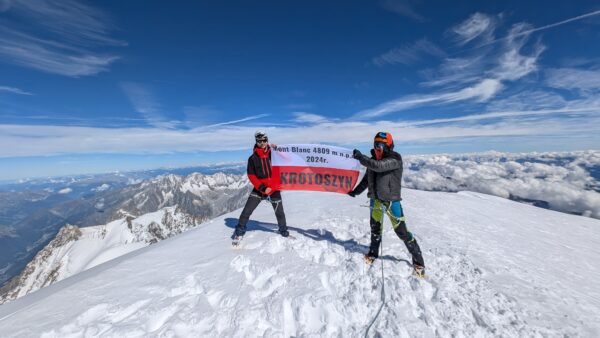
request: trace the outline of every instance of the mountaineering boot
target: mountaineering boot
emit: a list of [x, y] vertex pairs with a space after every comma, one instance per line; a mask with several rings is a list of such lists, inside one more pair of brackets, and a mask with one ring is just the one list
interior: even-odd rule
[[243, 236], [233, 236], [232, 241], [232, 246], [235, 247], [239, 247], [241, 242], [243, 238]]
[[364, 257], [363, 257], [366, 264], [369, 265], [373, 264], [374, 260], [375, 262], [376, 257], [370, 256], [369, 254], [365, 254]]
[[425, 267], [418, 265], [413, 265], [413, 274], [417, 277], [421, 278], [425, 278]]
[[421, 251], [419, 246], [415, 238], [414, 237], [410, 240], [405, 242], [405, 244], [412, 257], [412, 260], [413, 266], [419, 266], [423, 267], [425, 266]]
[[235, 247], [239, 247], [240, 243], [243, 238], [244, 234], [245, 231], [240, 231], [239, 228], [240, 226], [238, 225], [234, 231], [234, 232], [231, 237], [232, 241], [232, 246]]
[[412, 257], [413, 273], [416, 277], [425, 278], [425, 266], [421, 251], [419, 246], [415, 238], [410, 233], [409, 240], [405, 241], [405, 244]]
[[368, 253], [364, 255], [364, 259], [366, 264], [371, 265], [378, 257], [378, 252], [371, 247]]

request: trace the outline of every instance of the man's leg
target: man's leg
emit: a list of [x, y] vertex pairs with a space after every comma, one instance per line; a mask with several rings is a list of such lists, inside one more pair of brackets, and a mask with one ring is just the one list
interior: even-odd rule
[[370, 221], [371, 233], [371, 240], [369, 252], [367, 256], [378, 258], [379, 254], [379, 248], [381, 243], [382, 223], [383, 219], [383, 215], [381, 201], [375, 199], [371, 199], [370, 205], [371, 213]]
[[276, 215], [277, 220], [279, 229], [279, 233], [284, 237], [288, 237], [289, 234], [286, 223], [286, 219], [282, 201], [281, 194], [279, 190], [271, 195], [271, 203]]
[[233, 236], [244, 236], [246, 231], [246, 225], [251, 215], [261, 201], [263, 199], [254, 192], [251, 192], [246, 203], [244, 208], [240, 216]]
[[395, 232], [401, 240], [403, 240], [409, 252], [411, 253], [413, 265], [424, 267], [424, 262], [420, 248], [417, 242], [412, 233], [408, 231], [406, 226], [405, 219], [401, 205], [399, 201], [394, 201], [390, 203], [389, 210], [389, 216], [393, 226]]

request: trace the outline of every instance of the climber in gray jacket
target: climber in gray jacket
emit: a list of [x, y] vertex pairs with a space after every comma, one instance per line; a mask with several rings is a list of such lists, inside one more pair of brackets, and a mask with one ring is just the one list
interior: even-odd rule
[[412, 256], [412, 262], [415, 273], [419, 276], [424, 276], [424, 263], [420, 248], [412, 233], [407, 230], [405, 219], [401, 204], [401, 185], [403, 169], [403, 164], [401, 155], [393, 150], [394, 146], [392, 135], [386, 132], [378, 132], [374, 139], [374, 147], [371, 151], [371, 157], [363, 155], [359, 150], [355, 149], [352, 156], [368, 169], [361, 182], [348, 194], [353, 197], [360, 194], [367, 188], [371, 211], [370, 219], [371, 233], [371, 242], [369, 251], [365, 256], [365, 261], [370, 264], [379, 256], [379, 251], [384, 213], [390, 218], [394, 231], [405, 244]]

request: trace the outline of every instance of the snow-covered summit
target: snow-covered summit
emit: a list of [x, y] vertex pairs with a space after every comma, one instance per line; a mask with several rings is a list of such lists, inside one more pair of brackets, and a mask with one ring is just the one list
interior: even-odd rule
[[159, 187], [165, 189], [179, 188], [177, 189], [182, 192], [190, 191], [193, 193], [208, 190], [237, 189], [244, 186], [248, 181], [240, 178], [240, 175], [225, 174], [225, 173], [220, 172], [211, 175], [207, 175], [200, 173], [193, 173], [186, 176], [182, 176], [171, 174], [162, 175], [147, 181], [141, 184], [141, 188], [154, 187]]
[[232, 206], [239, 207], [239, 200], [243, 199], [249, 188], [249, 182], [245, 176], [239, 175], [220, 173], [209, 175], [194, 173], [187, 176], [181, 176], [173, 174], [162, 175], [134, 186], [129, 187], [120, 194], [125, 196], [131, 193], [131, 198], [123, 203], [121, 209], [137, 215], [156, 210], [168, 206], [178, 205], [189, 213], [205, 213], [207, 208], [215, 215], [232, 210]]
[[[291, 234], [297, 239], [285, 239], [278, 235], [272, 208], [264, 202], [254, 213], [241, 250], [232, 250], [229, 237], [237, 221], [239, 210], [214, 219], [180, 235], [99, 265], [15, 301], [0, 306], [0, 337], [40, 336], [165, 337], [265, 336], [270, 337], [361, 337], [380, 305], [382, 280], [385, 284], [386, 304], [370, 332], [387, 337], [426, 337], [437, 336], [494, 337], [498, 336], [595, 337], [600, 335], [600, 324], [597, 319], [600, 308], [600, 245], [599, 220], [547, 210], [484, 194], [429, 192], [404, 189], [403, 204], [410, 230], [414, 232], [422, 247], [429, 277], [423, 281], [412, 278], [404, 244], [394, 235], [387, 220], [384, 225], [383, 258], [370, 268], [363, 265], [362, 254], [369, 242], [368, 210], [364, 195], [357, 198], [325, 193], [284, 192], [283, 199]], [[380, 274], [382, 260], [385, 278]]]
[[52, 241], [29, 262], [23, 272], [6, 286], [0, 289], [0, 304], [19, 298], [42, 288], [125, 254], [181, 233], [197, 225], [193, 216], [183, 213], [175, 207], [168, 207], [155, 212], [146, 214], [137, 218], [129, 216], [114, 221], [107, 224], [82, 228], [72, 225], [67, 225], [63, 227]]

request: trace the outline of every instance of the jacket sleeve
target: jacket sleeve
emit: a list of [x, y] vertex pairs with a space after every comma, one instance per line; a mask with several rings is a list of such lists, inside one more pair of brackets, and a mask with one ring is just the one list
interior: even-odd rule
[[254, 188], [262, 192], [266, 191], [266, 186], [260, 181], [256, 175], [255, 169], [252, 161], [252, 157], [251, 156], [248, 160], [247, 171], [247, 175]]
[[364, 155], [357, 159], [362, 165], [375, 172], [384, 172], [393, 170], [398, 169], [402, 169], [403, 165], [402, 160], [391, 157], [388, 157], [381, 160], [375, 160], [368, 157]]
[[359, 195], [367, 188], [368, 184], [368, 170], [364, 175], [362, 179], [358, 185], [354, 188], [352, 192], [356, 195]]

